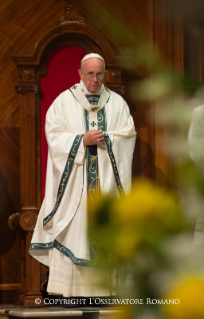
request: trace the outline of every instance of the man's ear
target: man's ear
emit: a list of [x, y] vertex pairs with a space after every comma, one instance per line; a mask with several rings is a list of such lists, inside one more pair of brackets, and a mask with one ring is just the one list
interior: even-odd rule
[[78, 71], [78, 73], [79, 75], [82, 80], [82, 72], [80, 68]]

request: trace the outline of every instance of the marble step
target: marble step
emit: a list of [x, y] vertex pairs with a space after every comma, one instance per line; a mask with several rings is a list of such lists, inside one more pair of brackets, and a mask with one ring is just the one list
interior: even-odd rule
[[117, 314], [122, 312], [122, 310], [114, 308], [104, 307], [106, 308], [98, 308], [94, 307], [94, 308], [89, 307], [85, 308], [76, 308], [54, 307], [42, 307], [30, 308], [10, 307], [0, 308], [0, 319], [14, 319], [27, 318], [32, 319], [39, 318], [37, 319], [49, 318], [56, 319], [61, 318], [76, 319], [80, 318], [81, 319], [113, 319], [117, 318]]

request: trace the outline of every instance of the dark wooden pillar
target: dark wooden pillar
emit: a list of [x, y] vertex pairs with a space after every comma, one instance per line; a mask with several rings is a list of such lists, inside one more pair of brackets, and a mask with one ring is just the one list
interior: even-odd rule
[[31, 307], [36, 306], [35, 299], [38, 298], [43, 299], [40, 290], [40, 263], [31, 257], [28, 252], [33, 230], [35, 226], [38, 212], [37, 203], [37, 196], [36, 192], [37, 188], [36, 181], [36, 176], [37, 172], [36, 167], [36, 105], [36, 94], [38, 93], [39, 89], [35, 82], [35, 68], [24, 68], [19, 68], [19, 79], [20, 85], [16, 86], [16, 93], [20, 94], [20, 115], [21, 121], [20, 144], [21, 153], [20, 156], [20, 173], [21, 201], [21, 207], [18, 213], [12, 215], [9, 219], [9, 224], [11, 228], [14, 228], [20, 226], [23, 231], [22, 248], [22, 289], [18, 292], [15, 303], [19, 305]]

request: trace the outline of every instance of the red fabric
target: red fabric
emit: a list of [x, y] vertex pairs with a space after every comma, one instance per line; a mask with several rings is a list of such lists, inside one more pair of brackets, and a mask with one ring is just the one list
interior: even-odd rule
[[86, 53], [84, 50], [79, 47], [73, 46], [63, 46], [58, 49], [50, 56], [47, 67], [47, 76], [41, 79], [41, 88], [43, 96], [41, 102], [41, 132], [42, 154], [42, 198], [44, 198], [45, 184], [46, 171], [47, 161], [47, 153], [48, 149], [46, 140], [45, 135], [45, 118], [47, 110], [54, 100], [59, 94], [67, 89], [79, 81], [78, 69], [80, 68], [80, 62]]

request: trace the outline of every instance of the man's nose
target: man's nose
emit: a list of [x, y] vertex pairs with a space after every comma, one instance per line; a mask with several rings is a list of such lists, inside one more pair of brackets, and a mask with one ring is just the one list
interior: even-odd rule
[[96, 73], [93, 78], [93, 79], [96, 83], [98, 80]]

